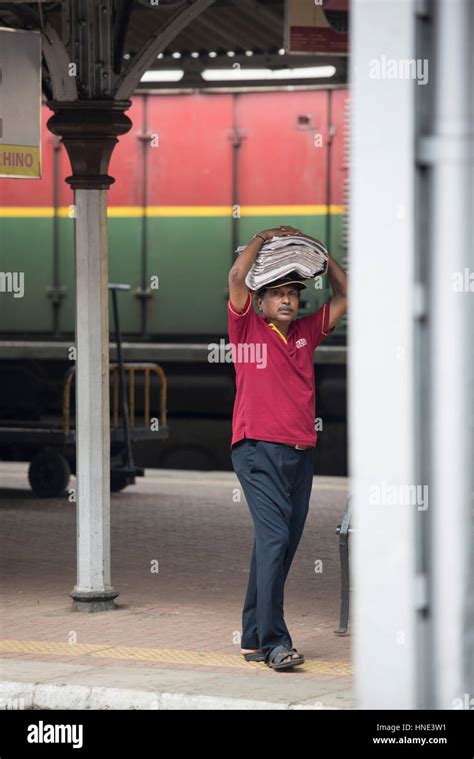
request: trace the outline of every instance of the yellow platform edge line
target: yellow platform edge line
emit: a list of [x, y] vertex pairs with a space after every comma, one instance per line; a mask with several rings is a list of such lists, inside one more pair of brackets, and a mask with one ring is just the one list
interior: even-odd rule
[[[0, 640], [0, 654], [27, 654], [81, 656], [87, 655], [116, 660], [141, 661], [152, 661], [167, 664], [179, 664], [226, 667], [231, 668], [248, 668], [250, 664], [239, 654], [228, 654], [166, 649], [132, 647], [122, 646], [110, 646], [98, 644], [72, 644], [55, 642], [18, 640]], [[352, 670], [351, 664], [347, 662], [332, 661], [322, 662], [311, 660], [306, 660], [302, 667], [306, 671], [310, 671], [322, 674], [345, 675], [352, 675]], [[249, 663], [254, 666], [261, 666], [261, 663]]]
[[[228, 206], [148, 206], [145, 210], [139, 206], [109, 206], [107, 212], [108, 218], [139, 218], [144, 216], [148, 218], [201, 217], [232, 217], [232, 207]], [[280, 216], [284, 215], [303, 216], [326, 215], [329, 211], [329, 215], [343, 215], [346, 209], [344, 205], [286, 205], [281, 206], [240, 206], [240, 217], [271, 216]], [[2, 206], [0, 210], [0, 218], [54, 218], [54, 208], [49, 206], [30, 207]], [[57, 208], [57, 215], [62, 218], [74, 218], [72, 205]]]

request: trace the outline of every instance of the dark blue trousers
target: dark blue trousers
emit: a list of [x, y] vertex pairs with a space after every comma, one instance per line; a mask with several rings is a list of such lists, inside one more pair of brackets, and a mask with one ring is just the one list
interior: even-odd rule
[[255, 530], [255, 534], [248, 585], [242, 615], [242, 648], [261, 648], [266, 656], [276, 646], [284, 644], [292, 648], [293, 642], [284, 619], [284, 584], [301, 537], [308, 511], [313, 477], [313, 448], [298, 450], [289, 445], [247, 438], [234, 444], [231, 455], [234, 470], [242, 486], [251, 514]]

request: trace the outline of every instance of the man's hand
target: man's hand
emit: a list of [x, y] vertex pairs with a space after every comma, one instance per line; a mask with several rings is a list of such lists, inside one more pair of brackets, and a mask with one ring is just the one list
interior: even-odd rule
[[281, 237], [302, 234], [298, 229], [288, 225], [283, 225], [278, 227], [265, 230], [257, 234], [240, 254], [234, 263], [229, 273], [228, 279], [229, 289], [229, 296], [232, 307], [237, 311], [242, 311], [246, 303], [249, 291], [245, 283], [245, 279], [253, 264], [261, 248], [267, 240], [271, 240], [274, 237]]
[[278, 227], [270, 229], [257, 233], [266, 239], [264, 240], [269, 240], [275, 237], [280, 237], [297, 235], [301, 235], [303, 233], [296, 228], [288, 225], [283, 225]]

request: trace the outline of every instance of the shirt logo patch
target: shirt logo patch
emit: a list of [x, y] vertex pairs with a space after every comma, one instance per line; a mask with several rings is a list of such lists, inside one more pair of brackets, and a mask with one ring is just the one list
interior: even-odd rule
[[307, 341], [305, 338], [301, 338], [296, 341], [296, 347], [299, 348], [304, 347], [306, 344], [307, 346]]

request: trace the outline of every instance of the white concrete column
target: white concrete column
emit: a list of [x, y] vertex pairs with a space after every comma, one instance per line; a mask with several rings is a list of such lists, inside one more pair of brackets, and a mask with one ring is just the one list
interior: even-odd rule
[[77, 583], [72, 594], [77, 608], [94, 611], [113, 607], [113, 598], [119, 594], [111, 587], [110, 564], [110, 452], [109, 385], [108, 254], [107, 207], [107, 190], [75, 189], [76, 218], [75, 223], [76, 279], [76, 411], [78, 492], [77, 499]]
[[474, 332], [473, 323], [474, 272], [474, 216], [473, 195], [474, 173], [473, 45], [474, 31], [474, 6], [471, 0], [439, 0], [436, 4], [436, 98], [433, 131], [428, 140], [426, 151], [433, 173], [433, 201], [430, 270], [431, 361], [427, 370], [431, 383], [430, 465], [432, 486], [431, 511], [432, 526], [431, 535], [434, 693], [433, 708], [452, 709], [455, 704], [464, 702], [466, 693], [474, 698], [474, 682], [468, 683], [467, 632], [470, 579], [474, 571], [470, 542], [472, 533], [472, 471], [473, 465], [472, 432], [474, 401], [472, 374]]
[[353, 533], [351, 537], [351, 578], [354, 637], [353, 651], [357, 705], [361, 709], [413, 709], [416, 703], [416, 538], [417, 498], [415, 456], [414, 338], [417, 301], [414, 270], [414, 220], [415, 134], [414, 88], [421, 86], [406, 76], [398, 61], [415, 58], [415, 0], [389, 0], [379, 1], [353, 0], [351, 17], [351, 109], [352, 115], [350, 229], [349, 381], [350, 469], [353, 485]]

